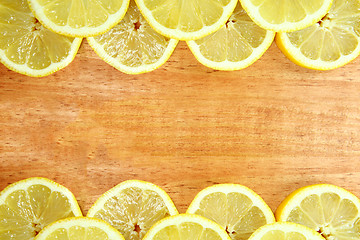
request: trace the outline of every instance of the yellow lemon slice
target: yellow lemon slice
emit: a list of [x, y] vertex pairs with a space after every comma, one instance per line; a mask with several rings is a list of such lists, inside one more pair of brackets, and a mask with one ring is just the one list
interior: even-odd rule
[[55, 33], [43, 27], [37, 20], [31, 12], [25, 0], [8, 0], [0, 2], [0, 61], [8, 68], [19, 73], [35, 77], [45, 76], [55, 72], [65, 67], [72, 62], [75, 57], [81, 43], [82, 39], [63, 36]]
[[123, 20], [109, 31], [99, 36], [86, 38], [90, 45], [99, 56], [105, 61], [120, 71], [131, 74], [137, 74], [151, 71], [158, 68], [166, 62], [174, 50], [178, 42], [177, 40], [167, 38], [158, 33], [151, 28], [139, 11], [134, 1], [131, 1], [129, 8]]
[[276, 42], [278, 46], [287, 57], [295, 63], [303, 67], [319, 70], [328, 70], [340, 67], [350, 62], [360, 54], [360, 27], [359, 23], [360, 13], [360, 0], [334, 0], [332, 7], [327, 15], [319, 22], [305, 29], [289, 33], [279, 33], [276, 37]]
[[164, 239], [173, 240], [214, 240], [231, 240], [225, 231], [218, 224], [200, 216], [193, 214], [179, 214], [179, 215], [168, 217], [156, 223], [149, 231], [143, 239], [146, 240], [166, 240]]
[[102, 195], [90, 209], [87, 215], [89, 217], [95, 217], [106, 221], [122, 233], [126, 240], [135, 240], [142, 239], [151, 226], [159, 220], [168, 216], [178, 214], [178, 212], [170, 197], [162, 189], [155, 185], [150, 183], [136, 180], [129, 180], [119, 184]]
[[242, 7], [239, 2], [233, 13], [224, 26], [217, 31], [203, 38], [196, 40], [187, 42], [190, 49], [199, 62], [208, 67], [219, 70], [239, 70], [249, 66], [261, 57], [270, 46], [274, 40], [275, 34], [274, 32], [263, 29], [253, 22]]
[[151, 0], [135, 0], [140, 10], [151, 26], [157, 31], [167, 37], [182, 40], [194, 40], [206, 36], [222, 27], [228, 19], [233, 11], [237, 3], [237, 0], [161, 0], [157, 1]]
[[204, 189], [198, 193], [188, 208], [187, 213], [197, 214], [205, 217], [217, 223], [224, 228], [233, 240], [246, 240], [255, 230], [264, 225], [275, 221], [274, 215], [268, 206], [260, 196], [250, 189], [244, 186], [236, 184], [218, 184]]
[[77, 216], [83, 216], [74, 195], [66, 188], [48, 179], [42, 178], [30, 178], [11, 184], [0, 193], [0, 239], [22, 240], [33, 239], [44, 227], [57, 220]]
[[124, 240], [124, 237], [114, 228], [109, 224], [104, 221], [97, 219], [93, 218], [81, 217], [75, 217], [73, 218], [69, 218], [55, 222], [44, 228], [38, 235], [34, 240], [84, 240], [82, 239], [91, 240]]
[[250, 240], [291, 240], [324, 240], [320, 234], [309, 228], [302, 225], [293, 223], [285, 222], [278, 222], [276, 223], [269, 224], [260, 228], [253, 233], [249, 239]]
[[119, 22], [124, 16], [129, 4], [129, 0], [108, 0], [104, 1], [94, 0], [28, 0], [31, 9], [40, 22], [49, 29], [60, 34], [75, 37], [82, 37], [93, 36], [104, 33], [109, 30]]
[[266, 29], [278, 32], [287, 32], [299, 30], [307, 27], [319, 21], [328, 11], [332, 3], [332, 0], [240, 0], [244, 8], [253, 20], [260, 26]]
[[301, 188], [290, 194], [280, 205], [276, 211], [276, 217], [278, 221], [286, 221], [301, 224], [311, 228], [320, 233], [325, 238], [329, 240], [338, 239], [360, 239], [360, 200], [354, 195], [342, 188], [333, 185], [325, 184], [320, 184], [318, 185], [313, 185]]

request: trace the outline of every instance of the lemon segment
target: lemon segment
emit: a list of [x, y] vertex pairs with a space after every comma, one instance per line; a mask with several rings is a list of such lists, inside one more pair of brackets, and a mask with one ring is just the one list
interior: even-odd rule
[[360, 1], [356, 0], [334, 0], [332, 7], [327, 15], [319, 22], [305, 29], [289, 33], [279, 33], [276, 37], [276, 42], [278, 46], [287, 57], [295, 63], [303, 67], [318, 70], [331, 70], [345, 65], [357, 57], [360, 53], [360, 29], [359, 25], [360, 11]]
[[260, 26], [265, 29], [278, 32], [289, 32], [299, 30], [307, 27], [317, 22], [327, 13], [331, 6], [333, 0], [262, 0], [240, 0], [241, 4], [253, 20], [255, 22]]
[[81, 37], [94, 36], [106, 32], [118, 23], [124, 16], [129, 4], [129, 0], [105, 0], [107, 1], [89, 0], [85, 1], [81, 0], [66, 0], [62, 1], [56, 0], [28, 0], [31, 9], [40, 22], [49, 29], [60, 34], [73, 37]]
[[162, 189], [155, 185], [150, 183], [136, 180], [129, 180], [119, 184], [102, 195], [99, 198], [90, 209], [87, 216], [101, 219], [109, 223], [123, 234], [126, 240], [137, 240], [142, 239], [151, 226], [159, 220], [168, 216], [178, 214], [178, 212], [170, 197]]
[[233, 240], [246, 240], [255, 230], [264, 225], [275, 221], [274, 215], [271, 210], [261, 197], [250, 189], [244, 186], [236, 184], [218, 184], [204, 189], [198, 193], [188, 208], [187, 213], [197, 214], [205, 217], [217, 223], [225, 229]]
[[150, 0], [135, 0], [138, 6], [143, 15], [152, 27], [158, 32], [167, 37], [182, 40], [195, 40], [210, 34], [223, 26], [233, 11], [237, 3], [237, 0], [162, 0], [158, 1]]
[[276, 211], [276, 217], [278, 221], [283, 221], [292, 222], [304, 225], [311, 228], [320, 233], [327, 239], [360, 239], [360, 233], [359, 229], [360, 219], [360, 200], [355, 196], [346, 190], [336, 186], [327, 184], [320, 184], [318, 185], [313, 185], [301, 188], [290, 194], [280, 205]]
[[325, 240], [320, 234], [313, 230], [309, 228], [302, 225], [288, 222], [275, 222], [277, 223], [268, 224], [261, 227], [254, 232], [248, 240], [275, 240], [273, 239], [280, 240]]
[[261, 57], [270, 46], [274, 40], [275, 34], [274, 32], [263, 29], [253, 22], [242, 7], [239, 2], [230, 18], [224, 26], [214, 33], [200, 39], [186, 42], [190, 49], [199, 62], [208, 67], [219, 70], [239, 70], [249, 66]]
[[44, 178], [30, 178], [11, 184], [0, 193], [0, 239], [11, 239], [16, 240], [33, 239], [40, 230], [51, 223], [60, 219], [77, 216], [83, 216], [74, 195], [66, 188], [56, 183]]
[[87, 38], [90, 45], [94, 50], [103, 60], [122, 72], [130, 74], [138, 74], [152, 71], [158, 68], [166, 62], [169, 58], [177, 45], [178, 41], [174, 39], [170, 39], [160, 34], [153, 30], [140, 13], [134, 1], [131, 1], [129, 8], [123, 20], [109, 31], [99, 36]]
[[58, 221], [51, 224], [42, 230], [34, 240], [84, 240], [82, 239], [91, 240], [124, 240], [124, 238], [117, 230], [107, 223], [101, 220], [93, 218], [81, 217], [74, 217]]
[[3, 1], [0, 5], [0, 61], [8, 68], [19, 73], [36, 77], [45, 76], [55, 72], [67, 66], [75, 57], [81, 43], [82, 39], [63, 36], [52, 32], [41, 25], [33, 15], [30, 10], [25, 0], [14, 0], [12, 1]]
[[166, 239], [177, 240], [191, 240], [195, 239], [200, 240], [230, 240], [230, 239], [226, 232], [217, 224], [203, 217], [193, 214], [179, 214], [179, 215], [168, 217], [157, 222], [149, 231], [143, 239], [144, 240], [162, 240]]

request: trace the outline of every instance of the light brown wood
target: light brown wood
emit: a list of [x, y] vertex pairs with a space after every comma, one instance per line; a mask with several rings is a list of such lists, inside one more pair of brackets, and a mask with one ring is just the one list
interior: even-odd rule
[[84, 213], [101, 194], [122, 181], [129, 179], [139, 179], [153, 182], [166, 190], [174, 201], [180, 212], [184, 212], [196, 194], [202, 189], [216, 183], [239, 183], [252, 188], [275, 210], [282, 200], [292, 191], [302, 186], [318, 183], [331, 183], [345, 188], [360, 196], [360, 59], [344, 67], [333, 71], [321, 72], [301, 68], [286, 59], [274, 44], [261, 59], [247, 69], [231, 72], [225, 72], [208, 69], [196, 61], [184, 42], [180, 43], [172, 56], [164, 66], [153, 72], [136, 76], [123, 74], [101, 61], [85, 41], [73, 63], [66, 68], [48, 77], [42, 78], [30, 78], [0, 67], [0, 190], [15, 181], [34, 176], [48, 177], [64, 185], [74, 192]]

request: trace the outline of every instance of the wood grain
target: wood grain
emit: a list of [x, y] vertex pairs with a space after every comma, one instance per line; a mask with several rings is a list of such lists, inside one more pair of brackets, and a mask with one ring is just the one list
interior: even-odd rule
[[33, 176], [48, 177], [68, 187], [77, 197], [84, 213], [101, 194], [122, 181], [129, 179], [140, 179], [156, 183], [170, 194], [180, 212], [184, 212], [198, 191], [213, 184], [230, 182], [243, 184], [253, 189], [275, 210], [285, 196], [298, 187], [316, 183], [332, 183], [348, 189], [360, 198], [360, 63], [358, 59], [344, 67], [333, 71], [319, 72], [298, 67], [285, 58], [274, 44], [261, 59], [247, 69], [231, 72], [225, 72], [208, 69], [196, 61], [184, 42], [180, 43], [172, 56], [164, 66], [153, 72], [136, 76], [123, 74], [101, 61], [85, 41], [73, 63], [66, 68], [48, 77], [42, 78], [30, 78], [0, 67], [0, 190], [18, 180]]

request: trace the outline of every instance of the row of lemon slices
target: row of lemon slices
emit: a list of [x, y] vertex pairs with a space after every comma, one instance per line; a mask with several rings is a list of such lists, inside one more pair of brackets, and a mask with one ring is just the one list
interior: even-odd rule
[[186, 214], [179, 214], [173, 202], [164, 190], [151, 183], [135, 180], [131, 180], [123, 182], [103, 194], [88, 211], [87, 217], [82, 217], [82, 213], [74, 196], [68, 189], [56, 183], [44, 178], [30, 178], [10, 185], [0, 193], [0, 240], [25, 240], [93, 240], [97, 239], [106, 240], [222, 240], [336, 240], [355, 240], [360, 239], [360, 200], [351, 193], [337, 186], [326, 184], [313, 185], [301, 188], [289, 195], [280, 205], [275, 214], [279, 222], [275, 224], [275, 218], [271, 210], [261, 197], [249, 188], [236, 184], [220, 184], [211, 186], [199, 192], [190, 205]]
[[166, 62], [176, 47], [178, 40], [186, 40], [190, 49], [198, 60], [208, 67], [220, 70], [238, 70], [247, 67], [261, 57], [274, 40], [275, 31], [279, 32], [276, 36], [276, 42], [285, 55], [300, 66], [320, 70], [328, 70], [342, 66], [356, 58], [360, 53], [360, 0], [239, 0], [157, 0], [118, 0], [108, 0], [104, 1], [92, 0], [27, 0], [0, 0], [0, 59], [8, 68], [30, 76], [46, 76], [68, 65], [74, 58], [80, 45], [82, 37], [86, 37], [91, 46], [101, 58], [122, 72], [134, 74], [152, 71]]

